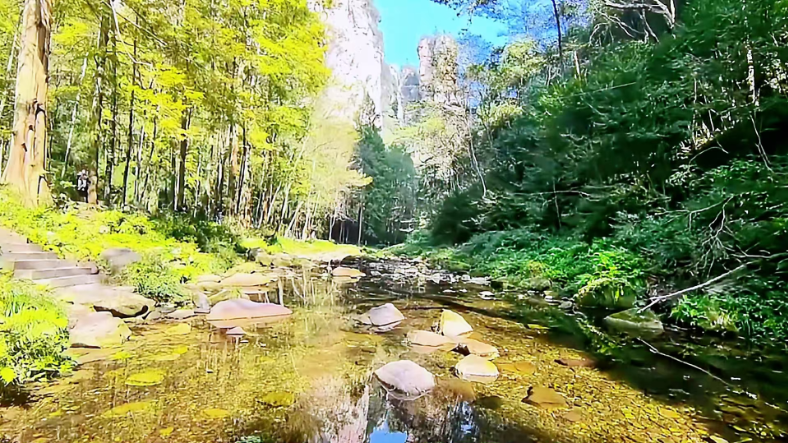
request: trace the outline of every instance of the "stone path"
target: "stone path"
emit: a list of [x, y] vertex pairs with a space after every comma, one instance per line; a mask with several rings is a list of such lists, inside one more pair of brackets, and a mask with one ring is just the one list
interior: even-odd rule
[[[134, 293], [133, 288], [115, 286], [104, 284], [106, 278], [99, 271], [96, 265], [91, 263], [79, 263], [59, 258], [54, 252], [46, 252], [38, 245], [30, 242], [25, 237], [6, 229], [0, 228], [0, 267], [13, 271], [16, 279], [27, 280], [52, 287], [57, 297], [68, 303], [72, 303], [69, 310], [69, 328], [73, 346], [88, 347], [103, 347], [107, 345], [117, 345], [128, 339], [130, 332], [120, 317], [131, 317], [148, 313], [154, 306], [153, 302]], [[105, 311], [99, 313], [93, 311]]]

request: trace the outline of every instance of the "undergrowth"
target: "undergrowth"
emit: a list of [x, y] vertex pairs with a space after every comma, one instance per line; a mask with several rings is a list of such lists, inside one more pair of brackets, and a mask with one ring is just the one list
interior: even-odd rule
[[72, 362], [63, 353], [69, 346], [67, 329], [68, 321], [64, 310], [45, 289], [28, 282], [12, 280], [11, 275], [5, 272], [0, 274], [0, 381], [5, 385], [30, 381], [55, 375], [72, 368]]

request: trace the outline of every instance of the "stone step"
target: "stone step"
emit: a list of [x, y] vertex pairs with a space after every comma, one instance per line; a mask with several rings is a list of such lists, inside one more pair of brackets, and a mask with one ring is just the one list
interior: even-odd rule
[[43, 252], [42, 248], [39, 245], [30, 243], [12, 243], [0, 242], [0, 254], [6, 253], [19, 252]]
[[6, 261], [11, 261], [15, 262], [25, 260], [57, 260], [58, 258], [57, 254], [50, 252], [3, 252], [0, 256]]
[[47, 279], [51, 279], [63, 277], [82, 275], [88, 275], [97, 274], [97, 270], [92, 267], [88, 267], [68, 266], [64, 264], [60, 267], [45, 269], [21, 269], [15, 270], [14, 277], [21, 279], [29, 279], [34, 280]]
[[79, 275], [40, 280], [36, 280], [36, 283], [49, 285], [54, 288], [62, 288], [80, 285], [97, 284], [101, 283], [102, 279], [102, 275], [93, 274], [88, 275]]
[[69, 266], [75, 266], [75, 265], [65, 260], [51, 259], [34, 259], [30, 260], [18, 260], [13, 263], [13, 268], [15, 271], [20, 270], [43, 269], [48, 269], [59, 268]]
[[20, 235], [8, 230], [0, 228], [0, 243], [23, 243], [21, 244], [28, 243], [26, 238]]

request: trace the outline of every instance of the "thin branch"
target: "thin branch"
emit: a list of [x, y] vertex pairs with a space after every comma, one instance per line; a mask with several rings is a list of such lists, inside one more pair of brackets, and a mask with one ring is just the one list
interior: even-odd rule
[[723, 383], [728, 386], [731, 386], [731, 384], [721, 378], [702, 368], [698, 366], [680, 359], [671, 355], [663, 353], [656, 348], [652, 345], [641, 338], [636, 339], [647, 346], [651, 352], [657, 355], [662, 356], [683, 364], [687, 366], [702, 372]]
[[704, 283], [667, 295], [653, 298], [651, 303], [645, 307], [640, 309], [638, 312], [642, 312], [663, 301], [679, 297], [687, 293], [707, 287], [725, 278], [750, 265], [752, 263], [747, 263], [716, 277]]

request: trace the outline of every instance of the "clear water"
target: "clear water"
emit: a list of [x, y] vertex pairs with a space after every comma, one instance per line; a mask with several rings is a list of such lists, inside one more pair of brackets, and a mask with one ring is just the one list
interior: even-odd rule
[[[594, 368], [569, 368], [556, 363], [556, 359], [590, 357], [583, 349], [600, 349], [604, 336], [591, 341], [572, 328], [578, 319], [549, 307], [521, 308], [504, 301], [484, 301], [473, 288], [455, 287], [452, 295], [442, 293], [448, 288], [384, 275], [359, 282], [341, 283], [306, 274], [284, 281], [284, 303], [294, 310], [293, 316], [255, 329], [243, 339], [229, 338], [198, 318], [185, 321], [193, 327], [187, 334], [173, 334], [172, 323], [134, 326], [135, 337], [121, 349], [93, 352], [100, 360], [82, 365], [73, 375], [49, 384], [31, 385], [27, 402], [0, 408], [0, 435], [10, 442], [356, 442], [385, 443], [422, 442], [702, 442], [714, 436], [733, 442], [784, 442], [788, 435], [786, 355], [749, 350], [736, 343], [671, 334], [651, 344], [686, 363], [655, 354], [640, 342], [617, 347]], [[474, 338], [497, 346], [502, 356], [495, 360], [502, 374], [494, 384], [461, 382], [451, 371], [462, 356], [454, 352], [417, 353], [402, 342], [410, 329], [430, 329], [443, 308], [461, 313], [474, 327]], [[412, 402], [392, 399], [371, 374], [385, 363], [401, 359], [411, 359], [436, 375], [439, 384], [431, 394]], [[351, 316], [386, 302], [393, 302], [407, 318], [396, 330], [374, 335], [358, 328]], [[568, 399], [568, 408], [544, 410], [522, 402], [531, 387], [549, 387]], [[513, 371], [514, 363], [523, 361], [535, 365], [533, 374]], [[128, 385], [139, 373], [154, 381], [150, 386]]]

